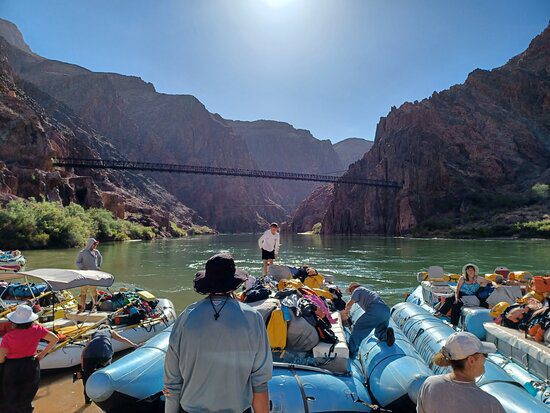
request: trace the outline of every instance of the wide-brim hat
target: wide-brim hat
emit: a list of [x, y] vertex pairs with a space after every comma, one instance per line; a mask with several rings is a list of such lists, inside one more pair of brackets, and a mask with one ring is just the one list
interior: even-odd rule
[[232, 292], [248, 279], [248, 272], [236, 267], [233, 257], [229, 254], [225, 253], [221, 253], [213, 256], [206, 262], [205, 269], [196, 273], [193, 283], [195, 291], [203, 295], [214, 294], [220, 294]]
[[34, 313], [31, 307], [24, 304], [22, 304], [17, 306], [15, 310], [7, 315], [8, 320], [15, 324], [23, 324], [31, 322], [38, 319], [38, 315]]
[[462, 269], [462, 275], [466, 276], [466, 271], [468, 267], [470, 267], [474, 268], [475, 272], [475, 276], [479, 275], [479, 270], [478, 266], [472, 263], [467, 263], [469, 264], [464, 265]]

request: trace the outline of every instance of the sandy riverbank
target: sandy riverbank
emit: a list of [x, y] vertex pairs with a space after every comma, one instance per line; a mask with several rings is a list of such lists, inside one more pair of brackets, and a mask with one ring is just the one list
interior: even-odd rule
[[83, 388], [82, 381], [72, 382], [72, 372], [63, 372], [54, 374], [43, 374], [41, 380], [40, 387], [34, 399], [33, 403], [35, 407], [34, 413], [99, 413], [103, 411], [95, 404], [87, 405], [84, 404]]

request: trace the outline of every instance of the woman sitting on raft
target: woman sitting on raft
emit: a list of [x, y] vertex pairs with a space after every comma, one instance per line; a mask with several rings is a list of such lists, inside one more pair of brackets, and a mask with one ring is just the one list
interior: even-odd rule
[[450, 413], [474, 412], [479, 413], [505, 413], [504, 409], [498, 400], [493, 396], [479, 388], [475, 383], [476, 378], [484, 374], [485, 370], [484, 365], [488, 353], [497, 352], [494, 344], [480, 341], [477, 337], [470, 333], [460, 331], [449, 336], [440, 351], [434, 355], [433, 360], [434, 365], [445, 367], [451, 366], [452, 373], [428, 377], [420, 389], [417, 406], [417, 413], [437, 413], [441, 412]]
[[480, 287], [488, 285], [493, 283], [483, 278], [479, 277], [478, 278], [479, 270], [477, 266], [469, 263], [464, 266], [462, 272], [463, 275], [459, 278], [454, 296], [448, 297], [435, 315], [438, 316], [446, 315], [450, 309], [451, 311], [451, 323], [455, 326], [457, 325], [460, 318], [461, 310], [464, 304], [461, 297], [468, 296], [474, 296], [478, 297], [481, 306], [488, 307], [484, 299], [480, 299], [479, 296]]

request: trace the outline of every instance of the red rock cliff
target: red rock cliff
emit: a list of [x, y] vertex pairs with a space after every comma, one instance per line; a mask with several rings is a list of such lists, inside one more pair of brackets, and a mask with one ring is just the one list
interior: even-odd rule
[[500, 201], [524, 194], [536, 182], [550, 182], [550, 27], [533, 40], [526, 51], [499, 68], [490, 71], [476, 70], [471, 73], [464, 84], [455, 86], [420, 102], [406, 103], [397, 109], [393, 107], [388, 115], [379, 121], [374, 145], [362, 160], [352, 165], [345, 176], [399, 181], [404, 186], [399, 190], [337, 185], [332, 203], [323, 221], [323, 231], [330, 233], [383, 234], [407, 234], [418, 225], [437, 216], [459, 217], [473, 206], [486, 210], [498, 209]]

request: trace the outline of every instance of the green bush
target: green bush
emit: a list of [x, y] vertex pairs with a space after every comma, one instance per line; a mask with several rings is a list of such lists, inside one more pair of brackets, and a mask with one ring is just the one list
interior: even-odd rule
[[538, 199], [542, 199], [543, 200], [548, 198], [550, 194], [550, 188], [548, 184], [538, 183], [534, 185], [533, 185], [531, 189]]
[[74, 204], [64, 207], [57, 203], [16, 200], [10, 202], [4, 207], [0, 209], [0, 248], [18, 248], [22, 249], [52, 247], [72, 247], [85, 244], [87, 238], [91, 236], [103, 241], [134, 239], [153, 239], [156, 235], [152, 228], [135, 223], [115, 218], [108, 210], [94, 208], [86, 210], [80, 205]]
[[544, 220], [518, 223], [514, 225], [516, 230], [520, 236], [525, 237], [535, 237], [550, 238], [550, 219], [542, 219]]

